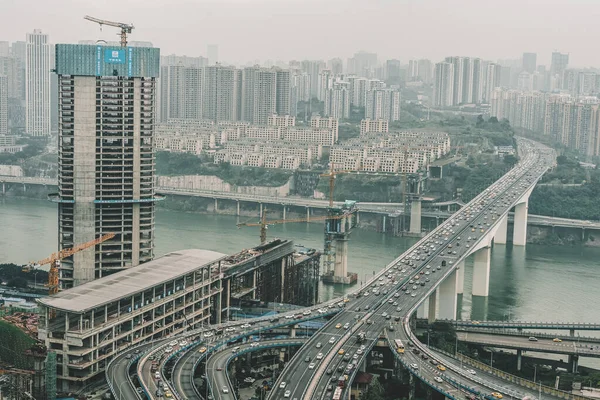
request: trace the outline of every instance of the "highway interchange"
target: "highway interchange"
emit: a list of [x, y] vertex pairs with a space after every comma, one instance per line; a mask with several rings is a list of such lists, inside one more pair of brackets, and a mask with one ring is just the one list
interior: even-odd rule
[[[341, 375], [340, 370], [352, 380], [360, 364], [379, 336], [393, 323], [396, 334], [410, 342], [430, 359], [442, 361], [439, 355], [433, 353], [416, 339], [410, 329], [409, 317], [416, 309], [456, 268], [465, 257], [476, 249], [487, 246], [482, 240], [498, 223], [554, 162], [554, 153], [548, 149], [539, 147], [528, 140], [519, 139], [521, 160], [517, 166], [446, 221], [391, 263], [371, 280], [367, 286], [349, 295], [342, 311], [332, 317], [331, 321], [309, 339], [285, 368], [270, 393], [269, 398], [278, 400], [284, 398], [308, 400], [330, 398], [332, 392], [327, 390], [332, 378]], [[491, 399], [490, 392], [499, 388], [496, 383], [485, 381], [461, 370], [458, 366], [448, 363], [444, 376], [455, 374], [470, 384], [483, 386], [481, 392]], [[440, 370], [432, 364], [432, 368], [420, 368], [420, 379], [433, 386], [439, 383]], [[272, 328], [274, 323], [265, 318], [256, 320], [252, 329], [234, 334], [239, 336], [250, 335], [252, 330]], [[182, 351], [183, 356], [179, 361], [188, 366], [195, 366], [196, 359], [188, 354], [198, 354], [196, 341], [190, 351]], [[334, 311], [338, 299], [312, 308], [312, 315], [304, 315], [306, 319], [317, 317], [319, 306]], [[146, 374], [141, 374], [140, 378], [150, 398], [155, 398], [150, 383], [145, 381]], [[223, 392], [222, 383], [216, 376], [211, 384], [213, 395], [219, 390]], [[185, 394], [180, 393], [182, 383], [177, 383], [178, 398], [199, 398], [199, 393]], [[175, 381], [186, 381], [186, 377], [175, 368], [174, 373]], [[357, 340], [358, 332], [365, 332], [365, 341], [360, 344]], [[292, 324], [295, 320], [283, 320], [274, 324]], [[519, 392], [517, 388], [502, 388], [506, 391]], [[230, 323], [225, 326], [238, 326], [242, 323]], [[406, 352], [406, 358], [410, 359], [414, 354]], [[146, 362], [137, 366], [143, 369]], [[236, 340], [233, 334], [228, 340]], [[192, 357], [186, 362], [185, 357]]]

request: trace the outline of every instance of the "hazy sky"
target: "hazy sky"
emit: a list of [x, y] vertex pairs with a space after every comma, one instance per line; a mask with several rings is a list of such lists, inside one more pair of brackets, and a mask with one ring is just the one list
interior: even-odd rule
[[87, 14], [103, 19], [132, 23], [136, 26], [130, 40], [150, 41], [165, 54], [206, 55], [206, 44], [218, 44], [220, 60], [239, 63], [256, 60], [325, 59], [340, 57], [344, 60], [358, 50], [369, 50], [377, 53], [380, 60], [399, 58], [404, 63], [413, 58], [429, 58], [436, 62], [448, 55], [480, 57], [491, 60], [517, 58], [525, 51], [538, 52], [538, 64], [548, 64], [552, 50], [571, 53], [570, 66], [600, 66], [600, 52], [597, 45], [600, 32], [600, 0], [93, 0], [0, 0], [0, 40], [24, 40], [26, 33], [38, 28], [49, 34], [52, 43], [73, 43], [83, 39], [117, 40], [117, 28], [105, 27], [101, 33], [97, 25], [82, 19]]

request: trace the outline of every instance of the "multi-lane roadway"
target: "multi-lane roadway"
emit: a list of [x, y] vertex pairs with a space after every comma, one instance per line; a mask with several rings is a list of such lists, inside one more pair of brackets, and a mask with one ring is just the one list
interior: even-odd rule
[[[528, 193], [542, 175], [554, 163], [554, 154], [547, 149], [537, 147], [527, 140], [519, 140], [522, 158], [518, 165], [466, 205], [459, 211], [385, 268], [386, 277], [371, 283], [346, 305], [346, 309], [335, 317], [329, 324], [311, 338], [307, 345], [301, 349], [279, 377], [278, 383], [285, 381], [295, 382], [290, 388], [273, 390], [269, 398], [278, 399], [287, 397], [307, 400], [329, 397], [321, 391], [330, 379], [326, 372], [342, 367], [352, 377], [365, 356], [365, 352], [358, 353], [356, 334], [364, 330], [367, 338], [365, 346], [372, 343], [389, 323], [388, 314], [405, 320], [453, 271], [466, 256], [482, 245], [482, 240], [489, 240], [486, 236], [521, 198]], [[314, 368], [301, 368], [302, 363], [311, 363], [319, 352], [315, 343], [329, 343], [323, 352], [323, 359], [315, 361]], [[330, 336], [336, 332], [335, 324], [350, 322], [349, 329], [338, 332], [332, 344], [328, 342]], [[350, 353], [356, 364], [344, 360], [341, 349]], [[410, 329], [406, 321], [402, 329]], [[379, 296], [372, 292], [379, 287]]]

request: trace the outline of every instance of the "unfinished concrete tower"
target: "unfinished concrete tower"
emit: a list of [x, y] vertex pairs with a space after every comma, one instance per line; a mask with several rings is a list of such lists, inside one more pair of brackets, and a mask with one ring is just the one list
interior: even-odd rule
[[59, 192], [50, 198], [59, 204], [59, 248], [64, 249], [88, 241], [110, 232], [117, 234], [114, 239], [82, 251], [62, 261], [60, 272], [60, 289], [70, 288], [120, 270], [152, 260], [154, 245], [154, 202], [162, 198], [154, 193], [154, 168], [153, 141], [155, 114], [156, 79], [159, 75], [159, 49], [143, 47], [120, 47], [93, 45], [58, 44], [55, 51], [56, 69], [59, 79]]

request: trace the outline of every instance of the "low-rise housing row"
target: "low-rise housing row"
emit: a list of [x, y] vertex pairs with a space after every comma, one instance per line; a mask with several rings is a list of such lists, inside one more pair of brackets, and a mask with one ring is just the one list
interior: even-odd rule
[[265, 142], [261, 140], [251, 139], [247, 139], [239, 141], [226, 143], [223, 149], [216, 151], [213, 162], [218, 163], [227, 162], [233, 165], [240, 166], [246, 165], [249, 166], [269, 168], [297, 169], [304, 165], [309, 165], [322, 156], [322, 146], [315, 143], [297, 143], [293, 142], [276, 140]]
[[331, 148], [330, 155], [330, 161], [336, 169], [372, 172], [403, 173], [415, 173], [437, 159], [441, 158], [450, 151], [450, 142], [448, 134], [444, 132], [405, 131], [386, 133], [368, 133], [358, 138], [354, 138], [341, 145], [336, 145]]

